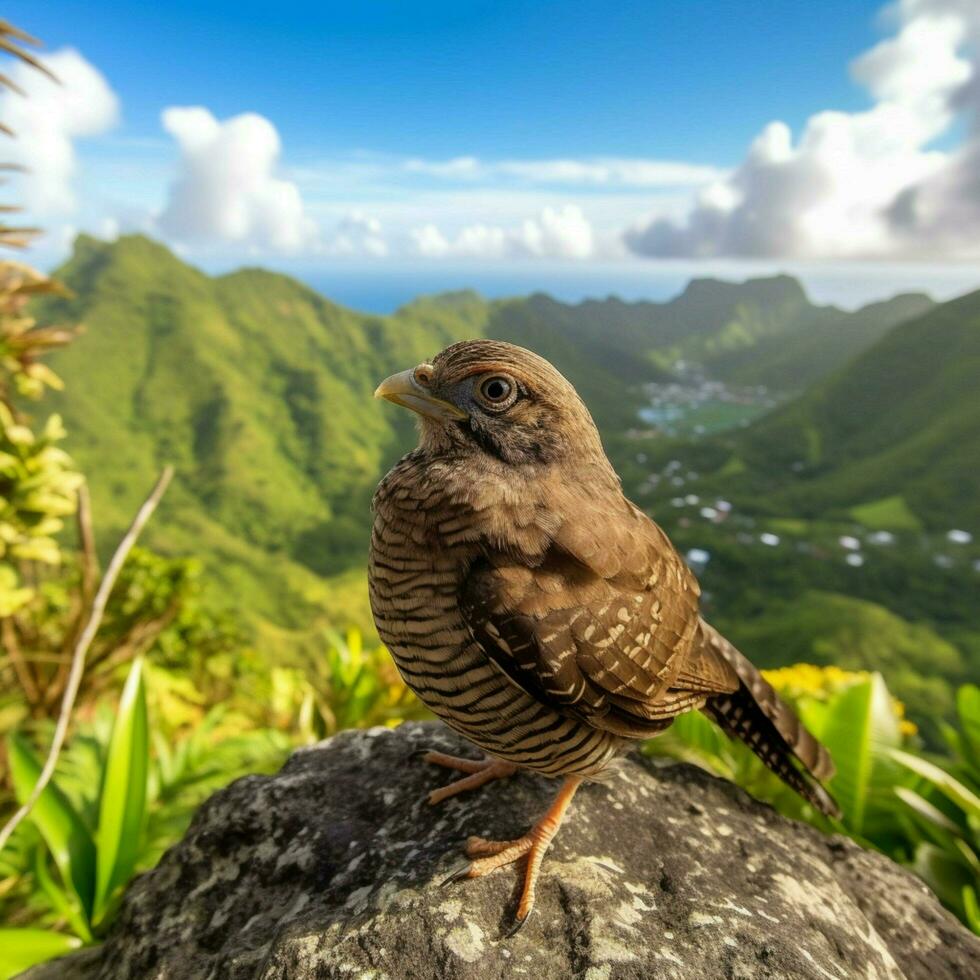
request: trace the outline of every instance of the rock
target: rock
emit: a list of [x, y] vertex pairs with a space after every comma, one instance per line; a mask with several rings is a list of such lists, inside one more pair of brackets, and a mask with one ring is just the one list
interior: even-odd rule
[[682, 978], [783, 978], [825, 980], [860, 978], [964, 978], [977, 975], [980, 942], [943, 910], [921, 882], [885, 858], [781, 817], [731, 785], [695, 768], [630, 757], [608, 781], [582, 787], [545, 862], [534, 913], [519, 935], [506, 939], [516, 901], [517, 867], [439, 888], [467, 836], [518, 837], [549, 804], [558, 784], [524, 774], [432, 808], [424, 793], [453, 777], [415, 757], [423, 746], [474, 756], [473, 749], [436, 724], [405, 724], [398, 729], [349, 732], [294, 754], [276, 777], [245, 777], [215, 795], [201, 808], [183, 841], [168, 851], [157, 868], [134, 881], [105, 945], [31, 970], [31, 980], [103, 980], [122, 978], [245, 980], [469, 978]]

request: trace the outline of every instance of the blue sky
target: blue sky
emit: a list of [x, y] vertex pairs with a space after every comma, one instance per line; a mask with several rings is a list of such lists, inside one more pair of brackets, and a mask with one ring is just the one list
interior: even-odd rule
[[879, 3], [856, 0], [696, 0], [631, 3], [571, 2], [340, 3], [170, 2], [164, 4], [93, 2], [85, 0], [10, 0], [5, 17], [27, 25], [52, 48], [73, 45], [98, 67], [124, 97], [125, 131], [133, 137], [158, 137], [162, 105], [206, 104], [219, 118], [253, 110], [273, 119], [290, 151], [302, 157], [362, 150], [425, 156], [566, 156], [599, 155], [664, 157], [733, 165], [744, 151], [745, 137], [775, 117], [797, 126], [811, 113], [830, 104], [849, 110], [868, 101], [846, 75], [847, 61], [876, 40]]
[[[23, 190], [28, 204], [49, 232], [39, 260], [57, 262], [76, 229], [107, 235], [134, 229], [154, 234], [210, 269], [257, 261], [330, 284], [348, 273], [397, 277], [417, 269], [426, 283], [518, 283], [588, 282], [589, 291], [657, 292], [693, 274], [744, 274], [786, 267], [845, 303], [912, 284], [947, 295], [980, 281], [980, 202], [959, 200], [974, 165], [980, 12], [973, 0], [901, 0], [889, 10], [866, 0], [687, 0], [683, 3], [507, 2], [313, 4], [240, 2], [90, 3], [77, 0], [8, 0], [4, 16], [43, 39], [68, 92], [31, 91], [49, 107], [47, 129], [26, 122], [20, 150], [36, 172]], [[0, 111], [17, 112], [7, 95]]]

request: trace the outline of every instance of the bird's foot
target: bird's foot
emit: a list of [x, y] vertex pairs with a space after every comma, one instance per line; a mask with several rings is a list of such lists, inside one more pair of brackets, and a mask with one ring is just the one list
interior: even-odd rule
[[445, 883], [468, 878], [482, 877], [504, 866], [526, 857], [523, 886], [516, 914], [516, 924], [508, 935], [513, 935], [523, 926], [533, 909], [537, 881], [544, 856], [560, 826], [566, 810], [580, 782], [581, 777], [568, 777], [554, 802], [542, 819], [525, 835], [513, 841], [493, 841], [478, 837], [469, 837], [465, 847], [465, 853], [471, 860], [448, 878]]
[[425, 762], [466, 773], [465, 777], [431, 792], [428, 797], [429, 803], [434, 805], [460, 793], [470, 791], [497, 779], [507, 778], [517, 772], [517, 766], [500, 760], [488, 758], [481, 760], [475, 760], [458, 757], [434, 751], [428, 751], [422, 757]]

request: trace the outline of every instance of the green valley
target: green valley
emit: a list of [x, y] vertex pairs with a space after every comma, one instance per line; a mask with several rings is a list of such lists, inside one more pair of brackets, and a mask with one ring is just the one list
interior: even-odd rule
[[[932, 630], [923, 649], [942, 650], [943, 674], [957, 676], [980, 627], [964, 610], [946, 616], [928, 597], [948, 590], [926, 588], [907, 598], [923, 564], [904, 543], [880, 583], [871, 570], [795, 558], [791, 575], [775, 549], [750, 548], [733, 537], [737, 521], [768, 522], [803, 519], [815, 528], [856, 525], [906, 532], [959, 522], [976, 528], [978, 401], [968, 396], [977, 376], [978, 297], [936, 307], [925, 296], [905, 295], [852, 312], [811, 304], [799, 283], [785, 275], [736, 284], [698, 279], [668, 303], [591, 300], [569, 306], [542, 294], [493, 302], [467, 291], [420, 298], [389, 316], [367, 315], [336, 305], [292, 278], [255, 268], [211, 278], [145, 237], [128, 236], [110, 244], [82, 236], [58, 277], [73, 291], [70, 298], [46, 298], [38, 309], [44, 322], [83, 322], [86, 334], [51, 360], [67, 391], [50, 399], [70, 429], [68, 447], [90, 478], [97, 522], [106, 544], [120, 531], [162, 464], [173, 462], [179, 475], [146, 542], [165, 554], [195, 554], [204, 561], [211, 602], [244, 616], [267, 650], [298, 647], [327, 625], [368, 625], [363, 569], [373, 488], [383, 472], [414, 440], [411, 420], [372, 401], [376, 381], [465, 337], [488, 336], [529, 346], [553, 361], [579, 389], [591, 408], [628, 491], [655, 514], [682, 547], [710, 547], [713, 561], [705, 571], [707, 609], [770, 664], [788, 663], [790, 649], [812, 661], [840, 641], [807, 626], [797, 645], [783, 642], [786, 622], [867, 621], [863, 630]], [[673, 440], [639, 414], [654, 391], [693, 392], [698, 429], [724, 430], [697, 440]], [[735, 503], [735, 518], [724, 526], [698, 519], [697, 508], [667, 506], [676, 493], [724, 496]], [[766, 393], [759, 407], [697, 401], [705, 377], [713, 384]], [[657, 473], [675, 456], [678, 468], [660, 480]], [[862, 605], [847, 605], [840, 593], [861, 597]], [[899, 687], [916, 709], [918, 695]]]

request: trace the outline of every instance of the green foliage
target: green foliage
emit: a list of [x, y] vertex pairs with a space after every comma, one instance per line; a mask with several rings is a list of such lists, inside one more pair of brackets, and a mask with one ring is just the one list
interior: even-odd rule
[[[92, 938], [90, 926], [93, 906], [96, 852], [91, 832], [56, 782], [52, 782], [45, 789], [31, 813], [30, 819], [39, 832], [60, 874], [60, 886], [55, 884], [48, 875], [43, 855], [37, 858], [36, 871], [37, 877], [53, 908], [62, 914], [78, 937], [86, 941]], [[42, 765], [27, 741], [17, 734], [8, 737], [7, 750], [16, 797], [21, 805], [25, 802], [40, 777]]]
[[[200, 563], [192, 559], [163, 557], [142, 548], [133, 548], [110, 597], [103, 621], [89, 652], [78, 701], [84, 706], [115, 689], [121, 673], [135, 657], [154, 651], [154, 664], [184, 669], [203, 686], [207, 696], [220, 700], [236, 680], [233, 670], [223, 683], [214, 673], [246, 645], [241, 631], [229, 617], [213, 611], [204, 602]], [[0, 666], [0, 734], [28, 717], [51, 716], [58, 708], [66, 679], [71, 647], [87, 611], [84, 556], [63, 553], [61, 567], [44, 577], [35, 570], [33, 597], [1, 625], [6, 643]]]
[[980, 687], [965, 684], [958, 692], [957, 703], [960, 729], [947, 728], [946, 735], [955, 757], [954, 765], [947, 769], [932, 761], [901, 751], [892, 752], [893, 760], [920, 778], [914, 787], [896, 786], [894, 791], [906, 806], [921, 834], [914, 847], [913, 868], [942, 899], [976, 933], [980, 936]]
[[67, 954], [81, 945], [81, 941], [75, 937], [40, 929], [0, 929], [0, 980], [7, 980], [36, 964]]
[[839, 667], [848, 670], [871, 670], [883, 673], [895, 694], [905, 702], [913, 719], [928, 728], [931, 739], [938, 743], [937, 719], [952, 716], [954, 682], [965, 674], [964, 659], [956, 647], [936, 634], [928, 625], [909, 622], [875, 603], [838, 594], [808, 590], [793, 598], [768, 600], [758, 617], [729, 611], [718, 620], [740, 648], [752, 651], [753, 660], [770, 668], [800, 663]]
[[[980, 935], [980, 918], [976, 917], [980, 876], [980, 689], [970, 684], [961, 688], [958, 695], [960, 728], [947, 730], [947, 737], [958, 758], [950, 771], [916, 753], [913, 728], [903, 718], [903, 707], [890, 696], [880, 674], [854, 673], [802, 664], [765, 673], [768, 680], [795, 709], [809, 729], [829, 749], [837, 769], [828, 786], [843, 811], [840, 821], [826, 819], [775, 778], [746, 746], [729, 741], [717, 727], [700, 714], [691, 713], [678, 718], [665, 734], [647, 743], [644, 751], [692, 762], [732, 780], [788, 816], [808, 821], [823, 830], [844, 832], [866, 846], [875, 847], [914, 870], [966, 924]], [[905, 807], [894, 804], [896, 795]]]
[[[742, 457], [749, 465], [742, 481], [727, 484], [728, 491], [785, 513], [816, 515], [870, 506], [873, 519], [887, 517], [894, 528], [909, 523], [909, 515], [931, 530], [980, 526], [977, 447], [980, 430], [980, 401], [975, 397], [980, 361], [980, 292], [975, 292], [899, 324], [848, 364], [816, 383], [798, 399], [779, 409], [744, 432], [722, 439], [726, 451]], [[815, 438], [822, 450], [816, 457], [808, 449]], [[899, 492], [904, 506], [893, 503]]]
[[[134, 872], [141, 849], [146, 810], [149, 761], [146, 700], [141, 661], [137, 660], [131, 669], [114, 720], [100, 773], [96, 824], [90, 827], [56, 781], [48, 785], [29, 817], [39, 831], [61, 879], [57, 883], [48, 876], [44, 856], [38, 853], [34, 872], [54, 911], [62, 914], [77, 937], [86, 942], [103, 933], [110, 920], [121, 891]], [[16, 733], [7, 739], [16, 795], [20, 804], [26, 801], [42, 769], [28, 742]]]
[[344, 638], [334, 632], [326, 633], [326, 647], [317, 655], [306, 655], [295, 668], [273, 668], [272, 675], [271, 722], [294, 733], [303, 742], [312, 742], [348, 728], [394, 724], [406, 718], [423, 716], [424, 710], [401, 680], [387, 651], [380, 645], [365, 647], [361, 633], [351, 628]]
[[836, 772], [829, 785], [843, 812], [842, 822], [848, 833], [856, 838], [884, 845], [897, 833], [891, 791], [898, 781], [896, 768], [888, 753], [902, 743], [899, 725], [881, 674], [873, 675], [840, 691], [818, 717], [815, 736], [826, 745], [835, 763]]
[[149, 758], [148, 726], [145, 689], [141, 660], [135, 660], [124, 687], [109, 742], [102, 782], [96, 840], [97, 863], [93, 915], [94, 921], [101, 922], [106, 919], [114, 897], [129, 880], [135, 868], [146, 817]]
[[[122, 891], [137, 870], [151, 866], [171, 843], [183, 833], [195, 807], [212, 791], [246, 772], [271, 770], [282, 763], [291, 740], [279, 732], [247, 728], [247, 722], [223, 708], [212, 708], [197, 727], [174, 735], [162, 721], [150, 722], [145, 664], [139, 659], [131, 667], [120, 700], [111, 710], [99, 711], [93, 723], [80, 726], [51, 783], [46, 788], [26, 823], [19, 828], [0, 868], [0, 914], [23, 920], [27, 936], [41, 923], [68, 930], [86, 944], [101, 937], [113, 920]], [[42, 766], [28, 738], [12, 732], [6, 743], [16, 797], [21, 802], [28, 797]], [[0, 971], [13, 968], [0, 947]]]
[[62, 529], [63, 519], [75, 512], [76, 491], [83, 480], [59, 444], [65, 434], [59, 415], [50, 416], [38, 434], [18, 409], [16, 399], [39, 399], [46, 388], [60, 388], [61, 381], [39, 358], [71, 340], [72, 332], [56, 328], [37, 328], [35, 320], [24, 312], [25, 303], [33, 296], [60, 292], [51, 280], [20, 263], [0, 262], [0, 618], [9, 616], [32, 600], [35, 590], [24, 582], [23, 567], [28, 561], [57, 566], [61, 553], [54, 536]]
[[[723, 373], [733, 350], [756, 351], [763, 341], [840, 334], [859, 347], [908, 314], [907, 303], [882, 304], [872, 333], [849, 330], [859, 315], [812, 306], [797, 282], [786, 277], [731, 284], [699, 280], [669, 303], [625, 303], [614, 298], [568, 306], [543, 295], [488, 303], [471, 291], [421, 299], [386, 317], [359, 314], [331, 303], [294, 280], [254, 268], [211, 279], [145, 238], [130, 235], [108, 245], [83, 236], [59, 276], [73, 291], [74, 299], [46, 299], [37, 312], [47, 320], [85, 320], [87, 339], [58, 355], [57, 367], [67, 380], [70, 394], [56, 400], [73, 437], [73, 453], [89, 475], [98, 522], [113, 532], [124, 524], [162, 457], [175, 463], [178, 477], [146, 541], [158, 551], [200, 555], [216, 599], [231, 595], [248, 616], [294, 631], [288, 642], [315, 644], [323, 626], [369, 625], [361, 572], [368, 539], [370, 495], [383, 471], [413, 442], [413, 422], [405, 413], [377, 409], [370, 396], [381, 377], [419, 361], [455, 340], [486, 335], [531, 347], [557, 364], [585, 397], [613, 454], [622, 458], [621, 433], [635, 424], [642, 396], [635, 384], [665, 377], [661, 356], [703, 358]], [[765, 381], [779, 388], [794, 387], [773, 377]]]
[[902, 496], [893, 495], [882, 499], [854, 506], [850, 510], [851, 516], [863, 526], [872, 529], [918, 531], [922, 526], [920, 520], [913, 514]]

